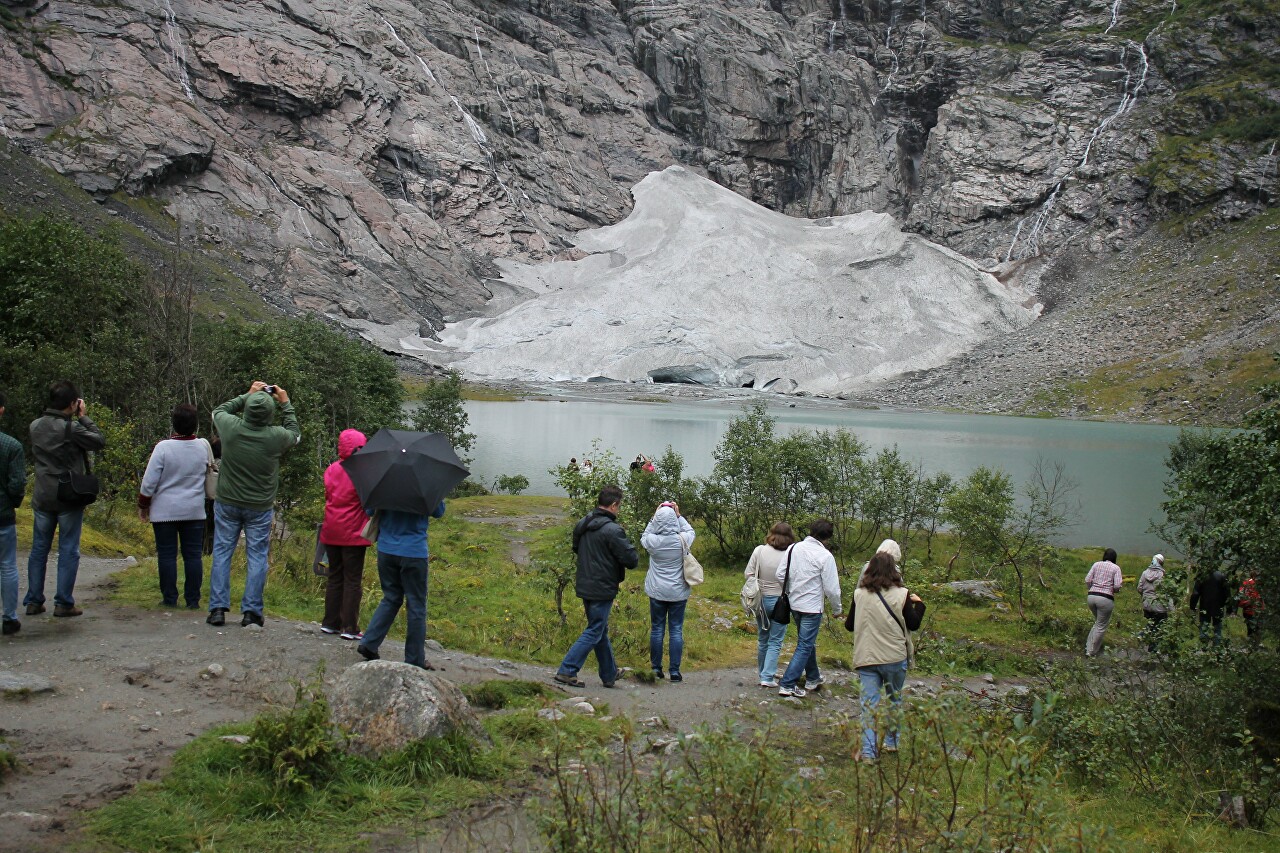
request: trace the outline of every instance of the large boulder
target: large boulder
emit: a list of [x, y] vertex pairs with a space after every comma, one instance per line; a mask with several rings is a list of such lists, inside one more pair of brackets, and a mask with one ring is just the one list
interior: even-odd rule
[[333, 689], [330, 704], [333, 723], [349, 735], [352, 750], [363, 753], [380, 753], [399, 749], [418, 739], [443, 737], [457, 730], [483, 740], [487, 737], [463, 694], [454, 684], [429, 672], [408, 664], [385, 661], [371, 661], [350, 666], [339, 678]]

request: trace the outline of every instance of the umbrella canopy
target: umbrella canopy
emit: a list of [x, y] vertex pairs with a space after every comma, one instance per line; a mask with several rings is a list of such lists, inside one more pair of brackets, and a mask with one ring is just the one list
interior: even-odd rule
[[341, 463], [348, 474], [366, 510], [392, 510], [429, 516], [445, 496], [470, 473], [459, 459], [449, 441], [443, 434], [383, 429], [375, 433], [365, 446]]

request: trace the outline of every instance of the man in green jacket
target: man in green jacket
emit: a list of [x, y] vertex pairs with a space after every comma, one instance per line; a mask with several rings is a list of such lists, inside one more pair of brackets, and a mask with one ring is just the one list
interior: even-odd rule
[[[242, 530], [246, 541], [247, 577], [241, 603], [242, 627], [252, 624], [263, 626], [263, 593], [267, 574], [269, 542], [281, 457], [300, 440], [299, 424], [284, 388], [255, 380], [247, 393], [217, 407], [212, 413], [222, 450], [214, 512], [214, 538], [208, 625], [222, 626], [230, 604], [230, 577], [231, 559]], [[277, 408], [281, 415], [282, 426], [274, 425]]]

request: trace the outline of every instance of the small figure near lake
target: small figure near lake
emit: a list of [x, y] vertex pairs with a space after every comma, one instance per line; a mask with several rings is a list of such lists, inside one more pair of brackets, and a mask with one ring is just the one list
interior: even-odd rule
[[[843, 615], [842, 595], [836, 565], [828, 545], [834, 534], [834, 525], [828, 519], [818, 518], [810, 524], [808, 537], [789, 548], [776, 573], [783, 586], [783, 594], [789, 598], [791, 613], [797, 624], [797, 646], [779, 685], [779, 696], [804, 697], [810, 690], [819, 690], [823, 682], [817, 659], [816, 643], [824, 612], [824, 597], [828, 600], [834, 617], [839, 618]], [[806, 686], [800, 687], [798, 681], [803, 674]]]
[[1154, 654], [1157, 650], [1162, 624], [1173, 607], [1173, 597], [1162, 588], [1165, 576], [1163, 554], [1157, 554], [1152, 557], [1151, 565], [1142, 573], [1137, 586], [1144, 615], [1148, 622], [1146, 633], [1148, 641], [1148, 651]]
[[759, 605], [752, 610], [757, 626], [757, 664], [760, 687], [775, 688], [779, 687], [777, 668], [781, 649], [789, 623], [772, 621], [769, 616], [782, 592], [782, 585], [778, 579], [777, 571], [787, 549], [796, 542], [793, 527], [785, 522], [776, 522], [769, 530], [765, 543], [755, 548], [744, 570], [744, 576], [748, 582], [754, 579], [758, 585]]
[[[5, 636], [17, 633], [22, 625], [17, 617], [18, 589], [16, 510], [21, 504], [25, 495], [26, 474], [24, 452], [20, 441], [0, 431], [0, 611], [3, 615], [2, 630]], [[4, 415], [7, 399], [4, 393], [0, 392], [0, 418]]]
[[177, 565], [179, 552], [182, 556], [184, 581], [182, 592], [186, 609], [199, 610], [203, 576], [203, 543], [206, 520], [206, 480], [213, 457], [212, 449], [208, 442], [197, 437], [198, 415], [195, 405], [184, 403], [176, 405], [171, 414], [172, 435], [156, 444], [151, 454], [139, 488], [137, 501], [140, 519], [151, 522], [156, 545], [158, 580], [164, 607], [178, 606]]
[[1190, 599], [1190, 608], [1198, 613], [1199, 623], [1199, 636], [1202, 643], [1210, 643], [1210, 631], [1212, 631], [1212, 645], [1216, 647], [1222, 644], [1222, 624], [1224, 611], [1230, 599], [1230, 588], [1222, 569], [1215, 569], [1198, 578], [1193, 588]]
[[[214, 511], [214, 547], [210, 578], [209, 625], [222, 626], [231, 603], [230, 576], [232, 556], [243, 530], [246, 544], [247, 575], [241, 602], [242, 628], [252, 624], [264, 627], [264, 592], [268, 568], [269, 543], [281, 460], [285, 453], [299, 443], [301, 436], [298, 420], [284, 388], [254, 380], [248, 392], [213, 409], [213, 422], [221, 440], [222, 452]], [[278, 410], [283, 424], [273, 425]]]
[[[901, 705], [901, 695], [910, 661], [915, 653], [909, 632], [919, 629], [926, 607], [919, 596], [905, 588], [891, 555], [879, 550], [868, 563], [854, 592], [845, 627], [854, 633], [853, 664], [861, 683], [861, 713], [863, 732], [860, 752], [854, 755], [855, 760], [875, 761], [879, 754], [875, 715], [882, 694], [887, 694], [896, 711]], [[896, 753], [898, 747], [898, 728], [891, 722], [884, 739], [883, 750]]]
[[1117, 553], [1113, 548], [1107, 548], [1104, 552], [1103, 559], [1094, 563], [1087, 574], [1085, 580], [1087, 591], [1087, 604], [1095, 619], [1095, 623], [1089, 633], [1086, 645], [1085, 655], [1090, 658], [1100, 656], [1103, 646], [1103, 640], [1115, 606], [1114, 597], [1124, 584], [1121, 570], [1117, 563]]
[[645, 593], [649, 597], [651, 626], [649, 649], [652, 671], [656, 678], [663, 679], [663, 644], [668, 628], [670, 635], [670, 678], [673, 683], [682, 682], [683, 626], [686, 608], [691, 588], [684, 578], [683, 563], [684, 555], [691, 547], [696, 535], [691, 525], [680, 514], [678, 505], [670, 500], [659, 505], [642, 536], [641, 543], [651, 557], [644, 584]]
[[577, 676], [589, 654], [594, 651], [601, 680], [606, 689], [614, 687], [618, 672], [608, 634], [608, 622], [611, 609], [627, 570], [638, 566], [639, 556], [616, 519], [624, 493], [616, 486], [607, 486], [599, 492], [596, 508], [577, 523], [573, 532], [573, 549], [577, 557], [575, 593], [582, 600], [588, 625], [567, 652], [554, 678], [556, 682], [577, 688], [586, 686]]
[[84, 510], [97, 496], [96, 478], [90, 478], [89, 452], [103, 449], [106, 443], [102, 433], [86, 413], [86, 404], [75, 385], [63, 379], [50, 385], [46, 410], [29, 427], [35, 467], [33, 502], [33, 538], [28, 560], [28, 590], [24, 600], [27, 616], [45, 612], [45, 583], [47, 562], [56, 528], [58, 539], [57, 585], [54, 600], [54, 617], [75, 617], [83, 613], [74, 603], [74, 588], [80, 560], [80, 542]]

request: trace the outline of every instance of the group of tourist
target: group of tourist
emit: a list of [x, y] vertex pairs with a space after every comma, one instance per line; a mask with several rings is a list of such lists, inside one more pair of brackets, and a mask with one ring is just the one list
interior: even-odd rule
[[[1225, 573], [1217, 569], [1198, 576], [1190, 594], [1189, 609], [1198, 615], [1200, 641], [1221, 646], [1224, 614], [1237, 608], [1245, 620], [1247, 635], [1252, 640], [1256, 635], [1263, 604], [1254, 578], [1247, 577], [1233, 596]], [[1101, 559], [1092, 565], [1085, 579], [1087, 605], [1095, 620], [1086, 641], [1085, 656], [1092, 658], [1102, 654], [1104, 637], [1115, 606], [1115, 596], [1120, 592], [1124, 581], [1115, 549], [1106, 548]], [[1165, 577], [1164, 554], [1155, 554], [1139, 579], [1137, 586], [1147, 624], [1146, 632], [1149, 652], [1156, 653], [1163, 633], [1163, 623], [1176, 608], [1176, 592]]]
[[[798, 542], [792, 526], [781, 521], [770, 528], [765, 543], [755, 549], [744, 571], [743, 598], [757, 621], [759, 686], [777, 689], [779, 696], [799, 699], [821, 688], [824, 680], [818, 664], [817, 639], [828, 606], [834, 619], [843, 617], [843, 599], [836, 565], [829, 547], [835, 526], [825, 518], [810, 523], [807, 536]], [[880, 741], [873, 713], [883, 695], [899, 705], [913, 646], [909, 634], [919, 627], [925, 610], [923, 601], [904, 586], [900, 568], [901, 552], [895, 541], [886, 539], [863, 569], [844, 625], [854, 636], [854, 664], [859, 676], [866, 715], [859, 759], [874, 761], [881, 750], [897, 751], [897, 731], [892, 725]], [[572, 688], [586, 687], [578, 675], [593, 651], [603, 687], [614, 688], [619, 673], [609, 638], [609, 616], [627, 569], [636, 568], [640, 558], [617, 519], [624, 493], [614, 485], [600, 490], [596, 508], [574, 526], [572, 547], [577, 556], [576, 595], [582, 599], [587, 625], [564, 657], [553, 679]], [[683, 623], [691, 586], [683, 566], [696, 534], [674, 501], [664, 501], [657, 507], [640, 540], [651, 559], [643, 587], [650, 601], [650, 662], [653, 678], [682, 682]], [[791, 620], [796, 623], [797, 647], [781, 676], [777, 673], [781, 647]], [[669, 642], [664, 673], [664, 640]]]

